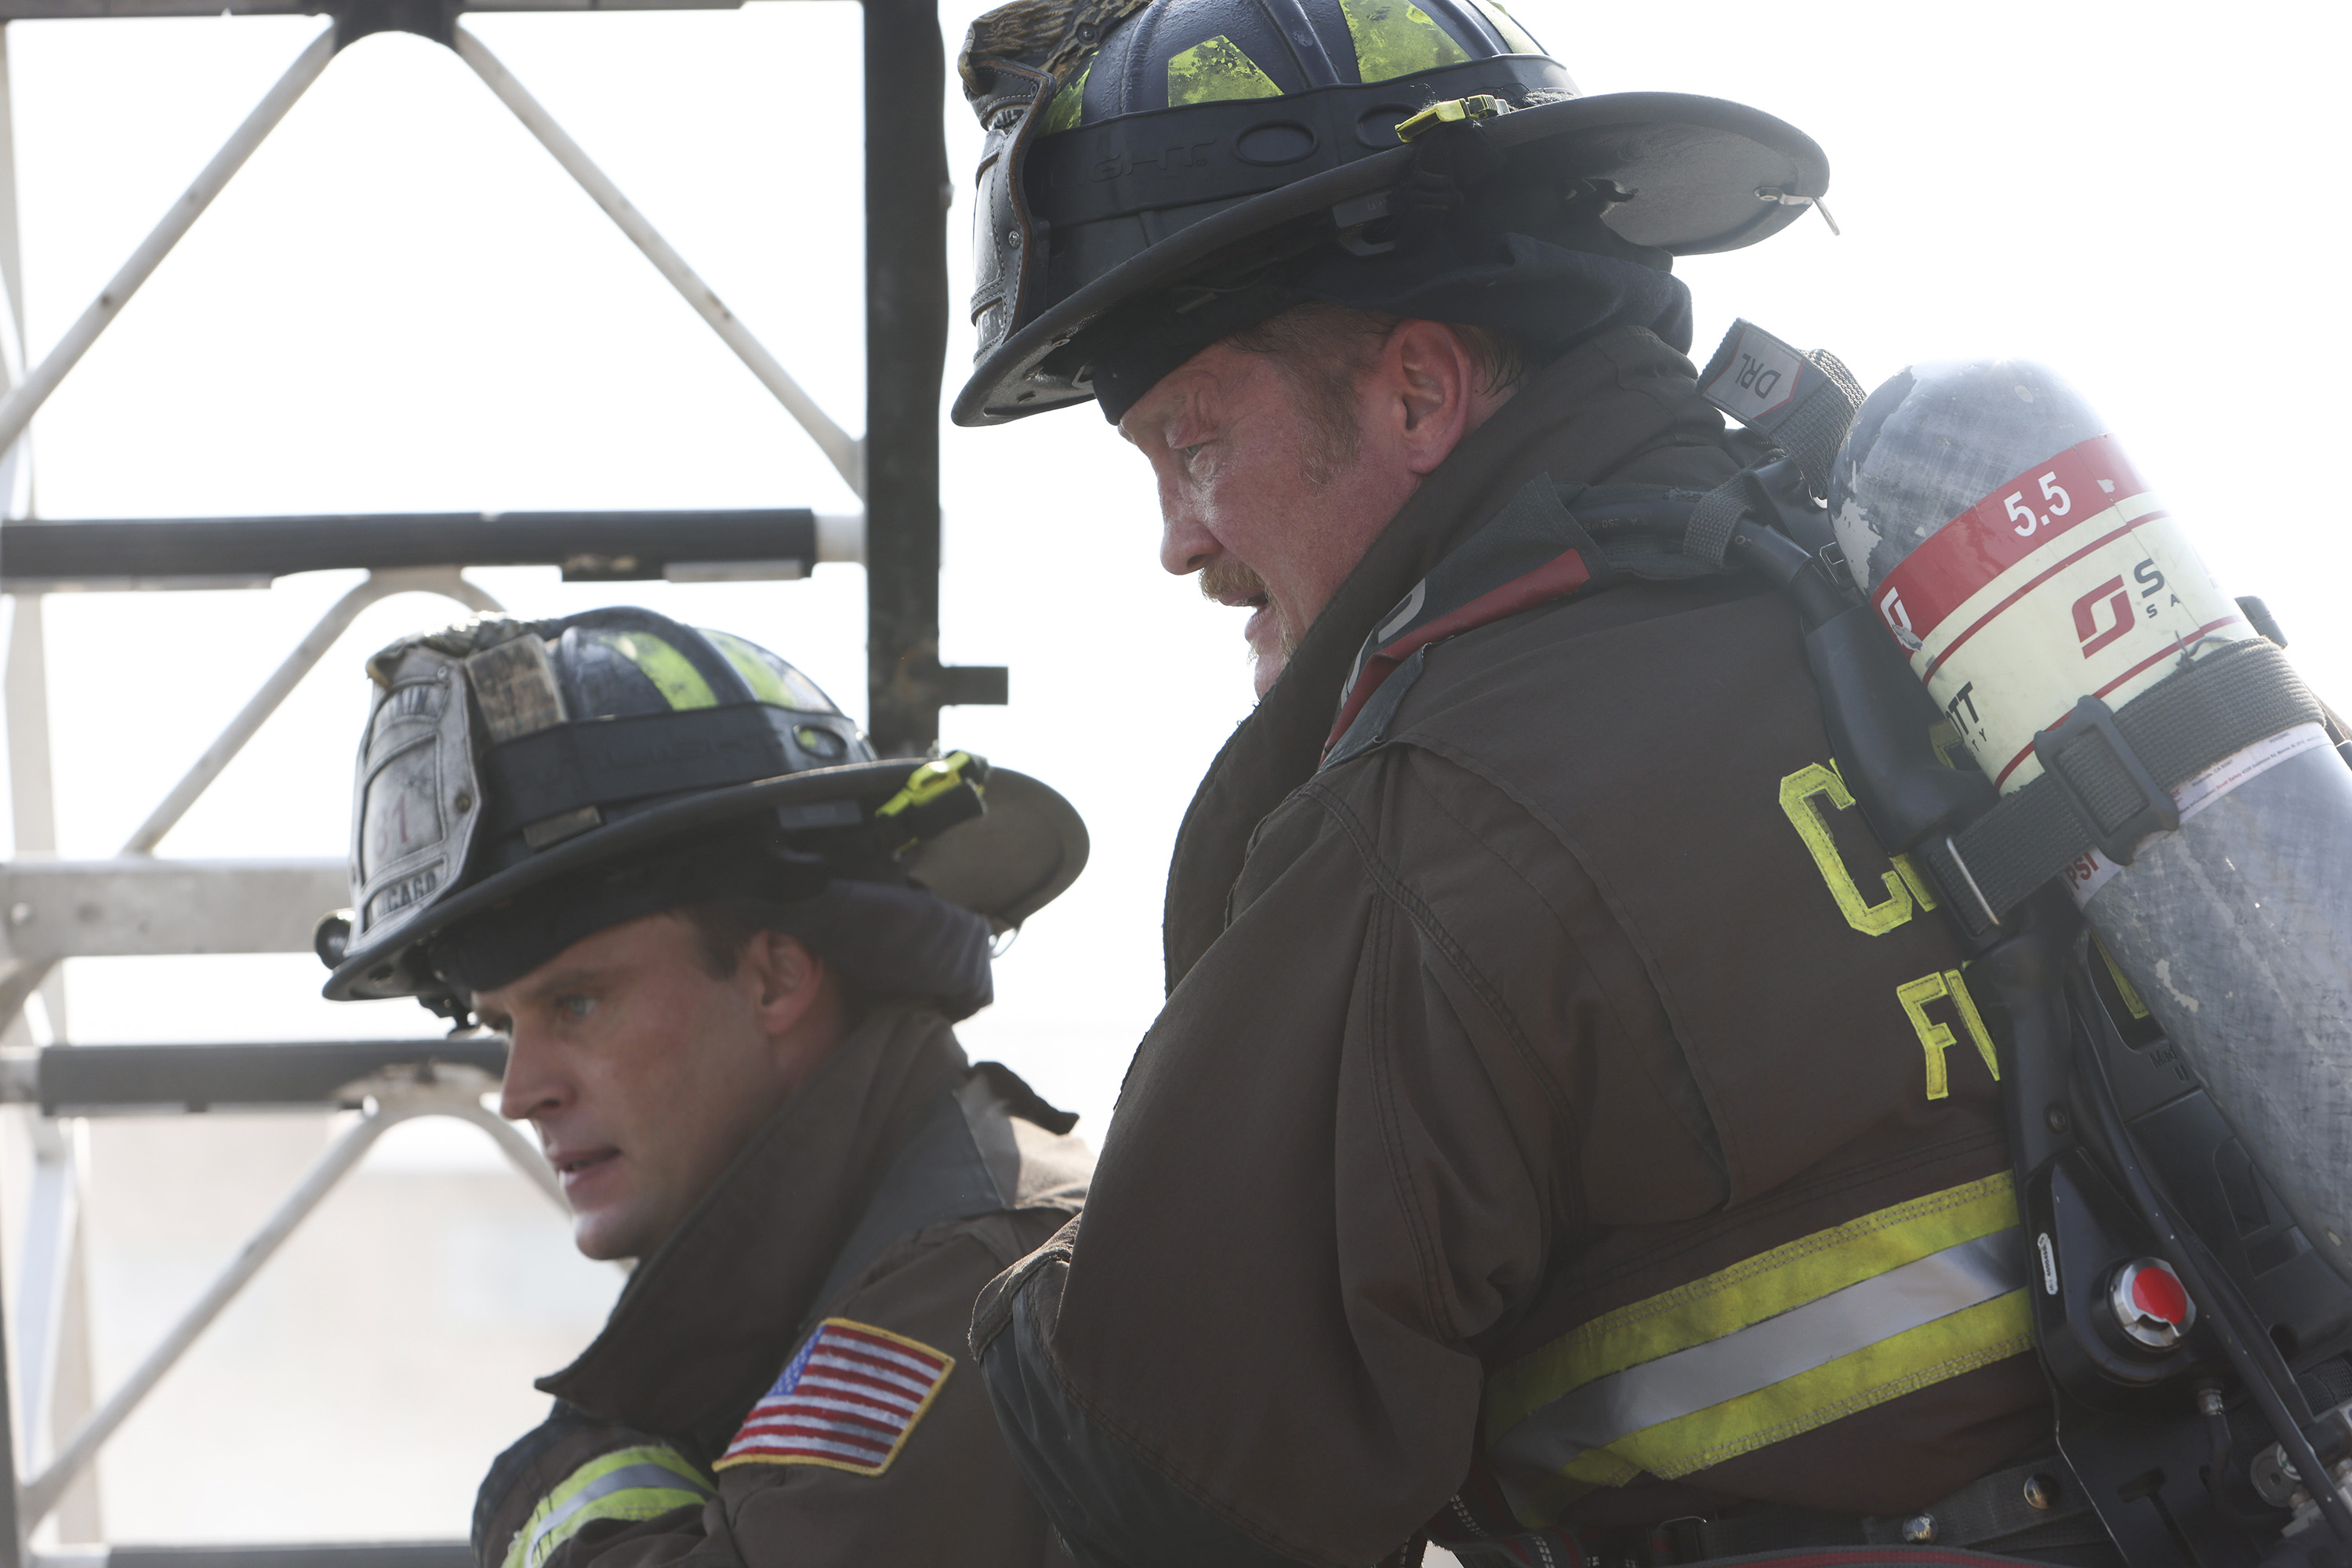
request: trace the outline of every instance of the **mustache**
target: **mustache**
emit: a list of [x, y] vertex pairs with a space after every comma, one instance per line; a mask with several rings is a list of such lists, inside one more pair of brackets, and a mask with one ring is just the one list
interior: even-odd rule
[[1221, 556], [1205, 565], [1199, 574], [1199, 585], [1203, 596], [1223, 603], [1249, 599], [1268, 600], [1270, 596], [1264, 582], [1252, 569], [1232, 556]]
[[[1204, 596], [1222, 605], [1251, 600], [1272, 605], [1271, 595], [1262, 578], [1254, 570], [1228, 555], [1211, 562], [1199, 574], [1200, 588]], [[1292, 625], [1287, 615], [1278, 612], [1276, 627], [1278, 647], [1285, 657], [1296, 651], [1301, 630]]]

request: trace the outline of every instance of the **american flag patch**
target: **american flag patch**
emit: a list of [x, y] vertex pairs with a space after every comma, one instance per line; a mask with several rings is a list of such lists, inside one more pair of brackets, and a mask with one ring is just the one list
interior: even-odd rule
[[923, 1343], [877, 1328], [839, 1318], [824, 1320], [752, 1410], [714, 1468], [749, 1463], [813, 1464], [876, 1476], [887, 1468], [954, 1367], [951, 1357]]

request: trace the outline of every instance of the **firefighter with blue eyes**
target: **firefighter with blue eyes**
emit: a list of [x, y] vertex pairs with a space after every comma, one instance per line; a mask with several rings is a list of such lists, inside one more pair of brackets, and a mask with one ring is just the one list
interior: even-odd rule
[[533, 1126], [561, 1181], [582, 1252], [637, 1264], [603, 1332], [572, 1365], [539, 1382], [557, 1401], [549, 1419], [497, 1459], [479, 1492], [473, 1539], [485, 1568], [561, 1568], [678, 1562], [758, 1565], [948, 1562], [1020, 1568], [1067, 1560], [1013, 1470], [964, 1342], [971, 1299], [989, 1278], [1049, 1237], [1082, 1202], [1092, 1159], [1061, 1114], [1001, 1066], [969, 1064], [950, 1026], [990, 1002], [992, 943], [1072, 882], [1087, 856], [1081, 822], [1050, 788], [961, 752], [923, 763], [877, 759], [854, 724], [797, 668], [744, 639], [617, 607], [543, 622], [485, 621], [395, 643], [370, 661], [376, 694], [358, 766], [351, 911], [321, 924], [331, 998], [406, 996], [509, 1037], [501, 1111]]
[[977, 1305], [972, 1341], [1019, 1461], [1080, 1561], [1104, 1568], [1412, 1563], [1433, 1540], [1470, 1565], [1688, 1563], [1803, 1548], [1809, 1563], [1979, 1560], [1971, 1552], [2116, 1561], [2051, 1442], [1992, 1030], [1925, 879], [1872, 841], [1835, 763], [1791, 609], [1767, 584], [1634, 534], [1586, 535], [1584, 497], [1726, 494], [1748, 461], [1692, 367], [1693, 306], [1674, 258], [1748, 246], [1801, 218], [1827, 191], [1826, 158], [1793, 127], [1741, 105], [1666, 92], [1584, 96], [1499, 0], [1021, 0], [973, 23], [961, 65], [986, 137], [975, 198], [977, 361], [954, 417], [982, 426], [1092, 402], [1150, 465], [1162, 510], [1161, 565], [1248, 615], [1259, 704], [1213, 762], [1179, 834], [1166, 898], [1167, 1001], [1127, 1077], [1084, 1218], [993, 1284]]

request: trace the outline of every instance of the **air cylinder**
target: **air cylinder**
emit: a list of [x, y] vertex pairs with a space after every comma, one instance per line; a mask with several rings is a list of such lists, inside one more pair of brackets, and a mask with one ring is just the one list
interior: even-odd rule
[[[2033, 735], [2060, 724], [2087, 694], [2117, 710], [2176, 669], [2257, 634], [2204, 566], [2186, 535], [2084, 400], [2048, 369], [2018, 360], [1916, 365], [1866, 400], [1835, 464], [1829, 506], [1855, 581], [1979, 766], [2006, 795], [2039, 776]], [[2258, 739], [2172, 791], [2180, 826], [2141, 839], [2125, 865], [2088, 849], [2063, 874], [2086, 921], [2315, 1247], [2352, 1280], [2352, 772], [2315, 722]]]

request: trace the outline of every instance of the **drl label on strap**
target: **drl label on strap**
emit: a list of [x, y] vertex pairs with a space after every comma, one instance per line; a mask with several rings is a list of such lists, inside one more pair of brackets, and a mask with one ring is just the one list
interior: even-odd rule
[[1720, 411], [1745, 425], [1769, 432], [1772, 416], [1790, 410], [1811, 365], [1801, 352], [1744, 320], [1736, 321], [1701, 377], [1701, 395]]

